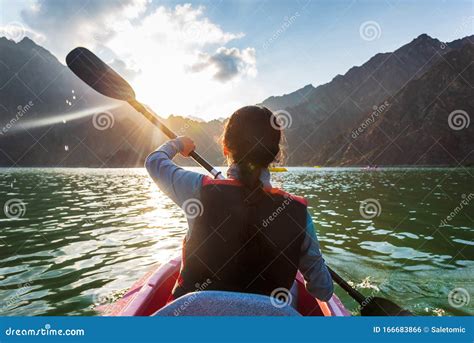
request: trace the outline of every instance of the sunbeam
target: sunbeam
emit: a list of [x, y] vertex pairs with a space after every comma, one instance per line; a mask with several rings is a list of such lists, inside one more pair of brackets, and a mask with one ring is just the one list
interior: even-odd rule
[[46, 117], [34, 120], [30, 120], [21, 122], [14, 126], [9, 132], [12, 133], [20, 131], [25, 130], [42, 127], [59, 123], [64, 122], [75, 120], [96, 114], [102, 112], [109, 111], [116, 108], [120, 106], [120, 104], [110, 104], [102, 106], [95, 107], [73, 112], [69, 112], [56, 114]]

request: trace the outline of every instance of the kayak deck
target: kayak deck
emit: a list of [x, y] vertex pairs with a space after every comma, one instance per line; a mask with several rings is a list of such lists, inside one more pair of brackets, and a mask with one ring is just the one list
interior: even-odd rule
[[[141, 279], [137, 281], [123, 297], [114, 303], [100, 306], [97, 310], [104, 316], [150, 316], [162, 308], [167, 304], [174, 286], [179, 274], [181, 263], [181, 258], [177, 257], [162, 265], [154, 265]], [[297, 289], [296, 309], [302, 316], [350, 316], [350, 314], [336, 295], [333, 295], [331, 299], [327, 302], [323, 302], [316, 299], [306, 291], [303, 277], [299, 271], [296, 277]]]

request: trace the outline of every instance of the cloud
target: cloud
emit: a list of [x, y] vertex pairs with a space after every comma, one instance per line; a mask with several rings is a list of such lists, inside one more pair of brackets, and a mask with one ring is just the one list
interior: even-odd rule
[[196, 63], [189, 68], [192, 72], [201, 72], [207, 69], [213, 70], [213, 76], [217, 81], [226, 82], [240, 75], [245, 76], [255, 76], [257, 71], [256, 66], [255, 49], [251, 48], [240, 50], [236, 48], [230, 48], [220, 47], [215, 53], [211, 55], [204, 53], [200, 53], [200, 61]]
[[184, 5], [178, 5], [173, 8], [162, 6], [149, 10], [147, 14], [141, 18], [139, 23], [133, 23], [130, 21], [114, 22], [113, 29], [118, 34], [114, 36], [117, 40], [112, 39], [109, 43], [109, 47], [120, 48], [129, 48], [115, 43], [124, 41], [124, 39], [134, 46], [145, 42], [149, 44], [151, 49], [156, 44], [170, 52], [173, 52], [177, 50], [190, 52], [195, 49], [199, 50], [210, 45], [223, 45], [233, 40], [243, 37], [243, 33], [232, 33], [223, 31], [219, 26], [211, 22], [208, 18], [204, 17], [204, 7], [193, 8], [189, 3]]
[[256, 75], [256, 64], [255, 51], [252, 47], [232, 48], [225, 47], [231, 42], [245, 36], [240, 32], [228, 32], [207, 17], [205, 7], [186, 4], [172, 6], [159, 4], [146, 0], [116, 0], [112, 1], [98, 0], [80, 1], [36, 0], [35, 6], [22, 10], [22, 18], [28, 26], [47, 37], [43, 45], [50, 50], [63, 62], [68, 52], [77, 46], [85, 46], [93, 51], [104, 60], [110, 62], [133, 86], [139, 99], [155, 108], [164, 116], [171, 113], [187, 115], [222, 116], [234, 109], [229, 108], [241, 103], [234, 99], [237, 87], [251, 88], [240, 83], [244, 76], [252, 77]]
[[173, 41], [186, 49], [193, 48], [199, 48], [211, 44], [225, 44], [232, 40], [243, 37], [243, 33], [230, 33], [223, 30], [204, 16], [204, 6], [194, 7], [190, 4], [178, 5], [173, 8], [163, 6], [153, 7], [150, 0], [118, 0], [108, 1], [100, 0], [78, 1], [48, 0], [36, 0], [35, 5], [24, 9], [21, 13], [24, 22], [33, 29], [44, 34], [47, 38], [49, 47], [62, 55], [78, 45], [95, 46], [101, 45], [110, 47], [109, 43], [119, 35], [122, 41], [125, 35], [133, 35], [138, 38], [138, 34], [142, 34], [152, 44], [167, 44]]
[[45, 37], [41, 34], [24, 25], [23, 23], [18, 22], [10, 22], [3, 26], [0, 26], [0, 37], [3, 36], [13, 41], [18, 42], [22, 40], [25, 36], [29, 36], [36, 42], [40, 44], [45, 41]]
[[22, 10], [21, 15], [24, 22], [35, 31], [43, 33], [46, 38], [46, 45], [61, 57], [76, 46], [81, 45], [91, 46], [108, 40], [116, 34], [113, 23], [128, 21], [138, 18], [145, 10], [149, 0], [123, 0], [105, 1], [101, 0], [79, 1], [47, 0], [36, 0], [32, 5]]
[[126, 63], [123, 61], [119, 59], [113, 59], [112, 61], [108, 63], [111, 67], [127, 80], [130, 81], [134, 79], [141, 73], [141, 70], [131, 69], [133, 68], [128, 67]]

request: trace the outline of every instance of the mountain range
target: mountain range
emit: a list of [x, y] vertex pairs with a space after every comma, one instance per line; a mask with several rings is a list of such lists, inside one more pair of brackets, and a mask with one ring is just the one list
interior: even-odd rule
[[[353, 166], [358, 165], [442, 165], [453, 166], [474, 164], [473, 128], [469, 123], [474, 111], [474, 35], [446, 43], [423, 34], [393, 52], [377, 54], [360, 66], [351, 68], [343, 75], [338, 75], [328, 83], [319, 86], [307, 85], [289, 94], [266, 98], [261, 104], [286, 117], [291, 125], [285, 130], [287, 165]], [[0, 166], [54, 166], [127, 167], [142, 166], [146, 155], [164, 140], [164, 136], [128, 107], [99, 95], [85, 85], [49, 52], [27, 37], [17, 43], [0, 37]], [[194, 139], [200, 153], [214, 164], [223, 164], [224, 160], [218, 142], [224, 124], [222, 120], [204, 121], [173, 115], [164, 120], [178, 135], [188, 135]], [[28, 125], [32, 122], [43, 125]]]

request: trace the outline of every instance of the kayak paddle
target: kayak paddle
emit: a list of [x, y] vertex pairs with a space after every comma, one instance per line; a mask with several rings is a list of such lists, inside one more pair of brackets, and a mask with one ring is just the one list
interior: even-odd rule
[[[128, 102], [134, 108], [145, 116], [148, 120], [162, 131], [167, 136], [172, 139], [178, 137], [156, 117], [154, 114], [147, 110], [145, 106], [136, 100], [135, 92], [128, 82], [109, 66], [87, 48], [79, 47], [72, 50], [66, 57], [66, 62], [68, 66], [78, 77], [92, 88], [101, 94], [119, 100]], [[366, 316], [401, 316], [412, 315], [409, 311], [403, 309], [394, 303], [387, 299], [376, 297], [365, 297], [346, 282], [334, 271], [328, 267], [334, 281], [340, 285], [343, 289], [361, 305], [361, 315]], [[224, 179], [224, 176], [197, 153], [194, 151], [189, 155], [199, 164], [212, 174], [215, 178]]]
[[362, 306], [360, 311], [362, 316], [410, 316], [413, 314], [407, 310], [403, 309], [393, 302], [387, 299], [379, 297], [374, 297], [372, 296], [366, 297], [359, 292], [351, 286], [340, 276], [333, 270], [329, 266], [328, 269], [334, 281], [342, 288], [353, 298]]
[[[161, 122], [156, 115], [147, 110], [145, 106], [136, 100], [135, 93], [129, 83], [114, 70], [87, 48], [79, 47], [72, 50], [66, 57], [66, 63], [73, 73], [92, 88], [103, 95], [116, 99], [128, 102], [132, 107], [145, 116], [151, 123], [157, 127], [167, 136], [171, 139], [177, 138], [176, 134]], [[200, 165], [212, 174], [215, 178], [224, 179], [222, 173], [214, 168], [203, 158], [193, 150], [189, 155]]]

